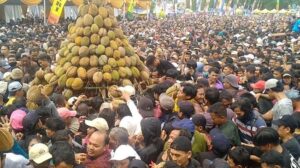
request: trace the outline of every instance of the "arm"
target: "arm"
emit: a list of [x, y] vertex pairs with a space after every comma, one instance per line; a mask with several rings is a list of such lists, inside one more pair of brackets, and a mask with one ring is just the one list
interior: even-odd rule
[[123, 96], [122, 94], [123, 99], [127, 102], [127, 105], [129, 108], [133, 118], [138, 120], [138, 121], [142, 120], [142, 117], [140, 113], [139, 113], [137, 108], [133, 101], [131, 100], [129, 94], [128, 94], [124, 92], [123, 91]]

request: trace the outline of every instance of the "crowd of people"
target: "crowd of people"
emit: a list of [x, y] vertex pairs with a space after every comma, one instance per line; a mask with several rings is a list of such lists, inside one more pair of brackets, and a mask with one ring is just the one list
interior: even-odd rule
[[203, 168], [250, 168], [254, 167], [271, 168], [300, 168], [300, 162], [300, 33], [300, 17], [275, 15], [251, 16], [218, 16], [202, 14], [190, 14], [157, 20], [147, 20], [121, 21], [120, 25], [137, 53], [149, 69], [152, 84], [147, 83], [142, 90], [134, 85], [121, 86], [116, 89], [121, 97], [104, 100], [102, 96], [88, 97], [84, 93], [67, 99], [59, 90], [48, 97], [42, 86], [32, 86], [31, 82], [38, 70], [54, 70], [60, 42], [66, 38], [68, 21], [54, 26], [45, 26], [39, 21], [28, 19], [0, 26], [0, 44], [1, 48], [0, 67], [0, 167], [9, 168], [47, 168], [51, 167], [60, 168], [82, 167], [91, 168]]

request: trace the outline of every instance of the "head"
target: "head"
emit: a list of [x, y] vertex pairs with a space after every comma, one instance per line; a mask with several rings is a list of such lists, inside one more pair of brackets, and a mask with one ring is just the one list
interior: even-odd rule
[[114, 149], [116, 149], [121, 145], [127, 145], [129, 140], [129, 135], [126, 129], [121, 127], [115, 127], [110, 131], [109, 136], [109, 145], [110, 149], [116, 150]]
[[116, 111], [118, 119], [120, 119], [120, 121], [123, 117], [128, 116], [132, 116], [132, 115], [128, 106], [126, 105], [128, 104], [122, 103], [124, 104], [120, 104], [117, 109]]
[[276, 67], [275, 69], [274, 67], [273, 74], [274, 78], [278, 80], [281, 80], [282, 78], [282, 77], [284, 70], [282, 67]]
[[9, 84], [8, 86], [9, 96], [19, 97], [23, 97], [24, 95], [23, 87], [21, 83], [17, 81], [14, 81], [10, 83]]
[[246, 75], [247, 79], [249, 79], [255, 76], [256, 67], [253, 65], [248, 65], [246, 68]]
[[209, 81], [213, 83], [216, 83], [219, 77], [220, 70], [219, 69], [215, 67], [211, 67], [208, 71], [209, 75]]
[[40, 53], [39, 48], [35, 47], [31, 50], [30, 49], [30, 53], [32, 60], [37, 61], [38, 59], [38, 57]]
[[283, 168], [284, 166], [284, 162], [282, 154], [274, 150], [271, 150], [265, 153], [261, 156], [261, 168]]
[[91, 157], [96, 158], [100, 156], [107, 148], [107, 134], [103, 132], [97, 131], [96, 131], [90, 136], [89, 141], [89, 143], [87, 145], [87, 155]]
[[221, 125], [227, 122], [227, 111], [225, 107], [221, 102], [218, 102], [214, 104], [209, 107], [208, 111], [210, 114], [213, 121], [214, 125]]
[[225, 77], [223, 81], [223, 84], [225, 89], [234, 89], [238, 90], [239, 86], [238, 83], [238, 79], [235, 75], [231, 74], [230, 74], [226, 76]]
[[266, 81], [265, 86], [266, 91], [267, 91], [269, 96], [271, 99], [275, 99], [277, 95], [283, 92], [284, 90], [284, 86], [279, 80], [272, 78], [274, 79], [268, 79], [270, 80]]
[[229, 92], [225, 90], [223, 90], [220, 94], [220, 100], [225, 107], [228, 108], [230, 107], [233, 101], [233, 95]]
[[245, 98], [240, 98], [242, 99], [239, 99], [233, 103], [232, 107], [231, 107], [232, 109], [235, 113], [237, 117], [240, 121], [245, 122], [249, 121], [251, 119], [253, 112], [253, 108], [249, 99]]
[[219, 101], [220, 94], [218, 89], [214, 88], [210, 87], [212, 88], [207, 88], [205, 91], [205, 99], [208, 105], [211, 105]]
[[288, 137], [292, 136], [295, 130], [298, 126], [298, 124], [294, 116], [290, 115], [283, 115], [281, 119], [273, 121], [273, 124], [277, 125], [278, 127], [277, 131], [281, 139], [284, 139]]
[[21, 55], [21, 65], [25, 67], [25, 66], [29, 66], [31, 61], [31, 59], [29, 53], [24, 53], [22, 54]]
[[160, 63], [160, 60], [154, 56], [148, 56], [146, 61], [146, 65], [149, 66], [157, 67]]
[[49, 149], [45, 144], [39, 143], [34, 145], [33, 145], [29, 151], [29, 159], [34, 168], [48, 168], [50, 165], [50, 160], [52, 159], [52, 155], [49, 153]]
[[233, 64], [226, 64], [223, 69], [222, 71], [226, 77], [226, 75], [229, 75], [234, 73], [234, 69], [235, 69]]
[[200, 103], [204, 103], [205, 95], [205, 88], [201, 86], [197, 85], [197, 93], [195, 99], [196, 101]]
[[15, 68], [17, 64], [16, 56], [14, 54], [10, 54], [8, 57], [8, 64], [13, 68]]
[[175, 163], [181, 167], [186, 167], [189, 163], [192, 156], [192, 147], [191, 142], [188, 138], [183, 136], [178, 136], [173, 142], [170, 147], [170, 154], [171, 158]]
[[45, 69], [46, 68], [50, 67], [51, 61], [50, 55], [49, 57], [47, 54], [43, 53], [39, 55], [38, 58], [38, 62], [41, 68]]
[[193, 114], [192, 120], [195, 126], [195, 130], [199, 131], [200, 132], [205, 132], [206, 130], [206, 118], [201, 114], [195, 114], [194, 116]]
[[51, 153], [53, 157], [52, 159], [53, 163], [55, 166], [55, 168], [72, 168], [76, 165], [75, 160], [75, 155], [71, 145], [66, 142], [60, 141], [62, 142], [57, 142], [52, 145], [50, 149], [50, 153]]
[[57, 131], [65, 129], [66, 125], [65, 125], [64, 121], [59, 118], [48, 118], [46, 121], [45, 125], [46, 129], [46, 133], [49, 138], [52, 138]]
[[238, 146], [229, 151], [227, 159], [228, 165], [229, 163], [230, 168], [245, 168], [249, 165], [250, 159], [250, 154], [244, 147]]
[[195, 98], [195, 97], [197, 93], [197, 91], [195, 86], [189, 83], [186, 83], [182, 84], [180, 89], [177, 95], [177, 98], [180, 100], [190, 100], [194, 98]]
[[282, 77], [284, 85], [291, 85], [293, 81], [293, 77], [291, 72], [284, 72], [283, 75], [283, 79]]
[[180, 101], [178, 104], [179, 108], [178, 117], [181, 119], [186, 118], [190, 118], [194, 113], [195, 112], [193, 104], [189, 101]]
[[266, 152], [270, 151], [280, 144], [279, 134], [278, 133], [275, 129], [268, 127], [258, 130], [258, 131], [254, 137], [253, 139], [254, 145], [258, 147], [261, 151]]

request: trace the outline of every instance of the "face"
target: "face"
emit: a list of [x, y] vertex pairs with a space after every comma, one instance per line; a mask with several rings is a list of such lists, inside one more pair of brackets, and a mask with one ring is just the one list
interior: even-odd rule
[[156, 68], [159, 64], [159, 59], [156, 58], [154, 61], [154, 65]]
[[223, 71], [224, 75], [228, 75], [233, 73], [232, 69], [228, 68], [229, 67], [224, 67]]
[[221, 100], [221, 101], [223, 105], [227, 108], [229, 108], [232, 103], [232, 100], [224, 99]]
[[48, 61], [44, 60], [38, 60], [38, 62], [41, 68], [42, 67], [43, 68], [47, 68], [49, 65]]
[[6, 55], [10, 54], [9, 53], [9, 51], [7, 47], [6, 46], [2, 46], [1, 49], [1, 54]]
[[223, 117], [220, 116], [214, 113], [211, 113], [211, 117], [214, 124], [215, 125], [221, 125], [223, 122]]
[[180, 100], [185, 100], [186, 98], [186, 96], [184, 92], [183, 91], [183, 87], [181, 87], [177, 95], [177, 98]]
[[185, 167], [187, 164], [188, 166], [189, 160], [191, 157], [191, 151], [187, 152], [181, 151], [176, 150], [171, 148], [170, 151], [170, 155], [172, 159], [177, 165], [181, 167]]
[[110, 135], [109, 138], [109, 145], [110, 149], [116, 150], [115, 149], [118, 147], [118, 143], [115, 137]]
[[234, 110], [234, 111], [238, 118], [242, 118], [245, 114], [245, 112], [241, 111], [240, 107], [236, 107]]
[[11, 63], [16, 62], [16, 58], [14, 57], [9, 57], [8, 59], [8, 63]]
[[197, 101], [204, 101], [205, 96], [205, 92], [204, 88], [198, 88], [197, 90], [197, 94], [195, 98]]
[[272, 67], [276, 66], [275, 65], [275, 60], [270, 60], [269, 62], [269, 66]]
[[281, 73], [277, 71], [274, 71], [273, 74], [274, 78], [279, 79], [281, 79]]
[[125, 160], [118, 161], [114, 161], [113, 164], [114, 166], [112, 167], [117, 168], [128, 168], [130, 163], [129, 159], [123, 159]]
[[209, 74], [209, 78], [211, 82], [216, 82], [218, 78], [218, 74], [214, 72], [212, 72]]
[[281, 126], [278, 127], [277, 131], [280, 137], [284, 137], [288, 134], [289, 134], [290, 129], [288, 128], [290, 127], [286, 127], [281, 125]]
[[54, 167], [56, 168], [72, 168], [75, 166], [65, 163], [66, 162], [63, 162], [59, 163], [59, 164]]
[[103, 134], [97, 133], [93, 133], [90, 138], [89, 141], [89, 142], [87, 146], [87, 155], [91, 157], [96, 157], [100, 156], [103, 152], [105, 148], [105, 135]]
[[225, 89], [227, 89], [231, 88], [231, 85], [226, 81], [222, 83], [224, 84], [223, 85]]
[[47, 137], [49, 137], [50, 138], [54, 136], [55, 132], [46, 127], [46, 131]]
[[173, 144], [173, 142], [180, 134], [180, 130], [172, 130], [166, 143], [167, 143], [168, 147], [172, 142]]
[[21, 65], [24, 66], [28, 65], [30, 62], [29, 58], [27, 57], [23, 57], [21, 60]]
[[285, 76], [284, 78], [283, 76], [283, 80], [284, 84], [288, 85], [291, 84], [292, 80], [293, 79], [289, 76]]
[[266, 163], [261, 163], [261, 168], [281, 168], [281, 166], [277, 165], [270, 165], [270, 166]]

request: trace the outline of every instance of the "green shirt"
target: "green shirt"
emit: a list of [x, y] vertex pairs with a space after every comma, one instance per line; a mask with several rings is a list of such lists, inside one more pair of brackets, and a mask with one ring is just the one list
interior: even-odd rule
[[229, 120], [224, 124], [219, 126], [219, 128], [226, 137], [231, 141], [232, 145], [237, 146], [241, 144], [240, 138], [239, 135], [237, 126], [231, 121]]
[[195, 129], [194, 136], [194, 137], [192, 145], [192, 150], [193, 156], [194, 156], [200, 153], [201, 152], [206, 152], [207, 150], [207, 143], [205, 138], [203, 134], [202, 134], [196, 130]]

